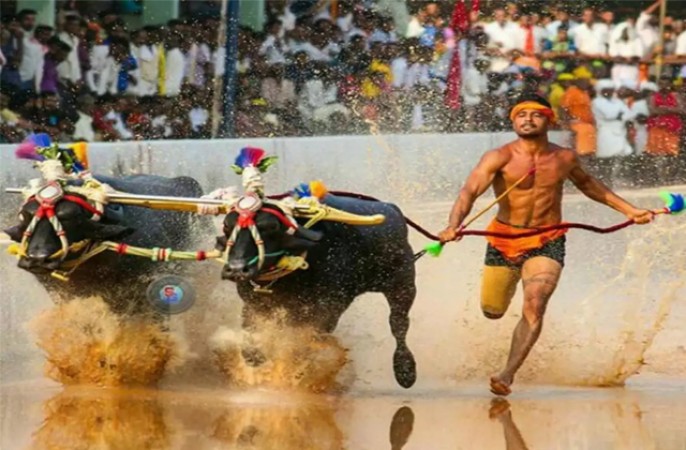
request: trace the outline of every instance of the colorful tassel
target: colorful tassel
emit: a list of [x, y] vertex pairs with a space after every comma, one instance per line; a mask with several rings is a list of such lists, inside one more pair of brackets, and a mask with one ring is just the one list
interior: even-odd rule
[[83, 168], [80, 170], [87, 170], [89, 166], [88, 157], [88, 144], [85, 142], [80, 142], [69, 145], [72, 150], [75, 158], [81, 166]]
[[299, 199], [311, 197], [312, 195], [310, 188], [310, 185], [306, 183], [300, 183], [299, 185], [295, 187], [291, 194], [294, 198]]
[[425, 248], [426, 253], [433, 257], [439, 257], [442, 252], [443, 248], [443, 244], [439, 242], [435, 242], [428, 244]]
[[256, 167], [263, 174], [269, 167], [276, 162], [277, 158], [276, 156], [265, 157], [265, 151], [262, 149], [251, 147], [244, 147], [239, 153], [232, 166], [231, 166], [235, 173], [241, 175], [244, 169], [250, 166]]
[[667, 208], [671, 214], [676, 214], [682, 212], [686, 209], [686, 203], [683, 195], [679, 194], [671, 193], [664, 191], [660, 192], [660, 196], [665, 202]]
[[309, 186], [312, 197], [313, 196], [320, 200], [324, 198], [327, 195], [328, 191], [326, 187], [322, 181], [316, 180], [311, 182], [310, 182]]

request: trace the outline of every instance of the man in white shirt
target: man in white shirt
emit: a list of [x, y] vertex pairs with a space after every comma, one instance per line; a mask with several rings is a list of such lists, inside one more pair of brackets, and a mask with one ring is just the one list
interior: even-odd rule
[[609, 48], [611, 37], [616, 26], [614, 23], [614, 12], [608, 9], [605, 9], [600, 12], [599, 16], [601, 20], [600, 22], [595, 24], [595, 27], [598, 28], [600, 33], [603, 37], [603, 41], [605, 48], [605, 53], [609, 53]]
[[494, 72], [502, 72], [510, 65], [509, 52], [515, 48], [513, 37], [517, 29], [516, 25], [506, 20], [506, 11], [502, 8], [496, 8], [493, 13], [494, 21], [488, 24], [484, 27], [484, 31], [488, 36], [489, 40], [487, 54], [493, 58], [491, 62], [491, 70]]
[[562, 8], [559, 8], [556, 14], [556, 20], [549, 24], [547, 27], [548, 36], [556, 36], [559, 27], [564, 23], [567, 27], [568, 31], [568, 35], [572, 38], [574, 37], [575, 29], [578, 25], [578, 23], [570, 20], [570, 16], [568, 12]]
[[595, 11], [591, 8], [585, 8], [582, 17], [582, 23], [575, 28], [574, 37], [575, 46], [580, 54], [590, 59], [599, 59], [607, 55], [607, 50], [605, 43], [606, 36], [605, 31], [602, 27], [598, 27], [595, 21]]
[[23, 47], [20, 64], [18, 69], [21, 81], [24, 88], [33, 88], [33, 82], [35, 79], [38, 64], [43, 58], [43, 52], [41, 52], [41, 46], [35, 43], [33, 37], [34, 28], [37, 14], [35, 10], [24, 9], [18, 13], [17, 18], [23, 35], [22, 39]]
[[282, 40], [280, 36], [282, 26], [280, 20], [273, 20], [266, 24], [265, 29], [267, 36], [265, 40], [260, 47], [259, 54], [265, 56], [267, 64], [287, 63], [286, 62], [285, 54], [288, 52], [288, 48]]
[[158, 82], [159, 68], [157, 48], [151, 44], [146, 30], [141, 29], [133, 33], [131, 44], [131, 53], [137, 61], [139, 66], [141, 78], [138, 82], [137, 91], [139, 96], [149, 96], [156, 95], [158, 90]]
[[[675, 55], [681, 59], [686, 58], [686, 31], [683, 31], [678, 37], [676, 43]], [[686, 79], [686, 65], [683, 65], [681, 71], [681, 77]]]
[[78, 119], [75, 124], [75, 130], [73, 136], [75, 141], [95, 142], [95, 132], [93, 126], [93, 120], [92, 116], [95, 105], [95, 99], [89, 95], [82, 95], [77, 100], [77, 109]]
[[79, 39], [78, 37], [80, 25], [80, 18], [75, 15], [66, 16], [64, 31], [57, 35], [60, 39], [71, 47], [71, 51], [64, 62], [58, 66], [58, 72], [61, 79], [76, 85], [82, 82], [82, 73], [78, 53]]
[[[544, 28], [532, 25], [531, 16], [523, 13], [520, 17], [519, 23], [513, 27], [511, 34], [513, 43], [515, 48], [524, 52], [529, 55], [535, 54], [537, 55], [542, 53], [543, 42], [546, 38], [547, 32]], [[533, 47], [530, 51], [526, 48], [530, 32], [531, 34]]]
[[53, 28], [45, 25], [38, 25], [35, 30], [32, 37], [28, 37], [24, 34], [24, 43], [22, 59], [19, 69], [20, 76], [25, 88], [30, 88], [39, 91], [40, 79], [42, 76], [44, 55], [48, 50], [47, 42], [53, 36]]
[[596, 84], [596, 91], [598, 95], [592, 102], [592, 109], [597, 127], [597, 146], [596, 157], [601, 158], [608, 158], [631, 155], [633, 151], [627, 137], [627, 124], [631, 119], [631, 114], [627, 105], [622, 101], [614, 96], [615, 88], [615, 84], [609, 79], [601, 79]]
[[612, 70], [612, 80], [617, 85], [628, 82], [633, 83], [638, 83], [639, 75], [639, 63], [644, 53], [642, 43], [640, 39], [635, 33], [633, 29], [626, 24], [621, 24], [621, 33], [618, 38], [610, 40], [609, 54], [614, 63]]
[[641, 13], [636, 23], [636, 29], [638, 34], [641, 39], [643, 46], [645, 58], [650, 58], [659, 42], [659, 20], [656, 15], [653, 14], [660, 6], [663, 0], [658, 0]]

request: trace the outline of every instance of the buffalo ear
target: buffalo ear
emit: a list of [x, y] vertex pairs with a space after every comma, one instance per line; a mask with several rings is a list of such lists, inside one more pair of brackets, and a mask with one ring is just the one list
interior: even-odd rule
[[295, 236], [314, 242], [320, 242], [324, 235], [324, 233], [305, 228], [301, 226], [296, 229]]
[[128, 227], [117, 225], [108, 225], [96, 223], [91, 223], [91, 226], [88, 227], [85, 233], [86, 237], [97, 241], [112, 240], [120, 239], [130, 235], [135, 231], [135, 229]]
[[4, 231], [10, 238], [11, 239], [16, 242], [21, 242], [23, 231], [22, 232], [23, 226], [21, 225], [17, 225], [4, 230]]
[[303, 239], [293, 236], [287, 235], [284, 239], [282, 244], [282, 248], [286, 250], [297, 250], [301, 251], [308, 250], [315, 247], [317, 243], [311, 240]]
[[223, 236], [218, 236], [216, 239], [215, 249], [223, 252], [226, 250], [227, 238], [226, 236], [222, 235]]

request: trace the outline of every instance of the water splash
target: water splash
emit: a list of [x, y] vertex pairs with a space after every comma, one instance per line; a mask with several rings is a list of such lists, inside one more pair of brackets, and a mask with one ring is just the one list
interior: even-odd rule
[[[254, 331], [238, 331], [223, 327], [218, 330], [212, 338], [216, 364], [232, 386], [241, 388], [256, 387], [266, 387], [271, 389], [319, 392], [327, 392], [345, 389], [337, 381], [337, 377], [347, 362], [347, 350], [343, 348], [334, 336], [320, 333], [311, 327], [293, 327], [286, 325], [286, 314], [282, 311], [277, 311], [271, 317], [256, 317]], [[245, 355], [252, 355], [253, 361], [246, 361]]]
[[159, 381], [167, 369], [180, 365], [183, 360], [183, 340], [162, 330], [160, 324], [140, 318], [121, 317], [113, 313], [101, 297], [77, 298], [44, 311], [29, 323], [29, 327], [36, 337], [38, 346], [44, 351], [46, 359], [45, 375], [63, 384], [93, 384], [102, 386], [149, 385]]

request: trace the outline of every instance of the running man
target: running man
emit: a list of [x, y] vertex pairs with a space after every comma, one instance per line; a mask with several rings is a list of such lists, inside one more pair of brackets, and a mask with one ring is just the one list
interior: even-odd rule
[[[489, 226], [488, 230], [513, 234], [520, 233], [527, 229], [562, 223], [562, 207], [563, 185], [568, 178], [586, 197], [613, 208], [638, 224], [646, 224], [652, 220], [653, 212], [637, 208], [618, 196], [582, 168], [575, 151], [548, 142], [548, 126], [556, 120], [550, 104], [544, 99], [534, 94], [524, 94], [509, 112], [518, 139], [502, 147], [487, 152], [469, 176], [451, 211], [448, 227], [439, 234], [442, 242], [454, 241], [463, 222], [470, 212], [476, 199], [492, 185], [498, 197], [514, 184], [519, 185], [500, 201], [498, 213]], [[481, 309], [488, 319], [500, 319], [506, 312], [521, 278], [524, 290], [523, 315], [514, 331], [510, 353], [505, 369], [491, 378], [491, 391], [497, 395], [509, 395], [515, 375], [540, 335], [546, 306], [557, 285], [564, 265], [566, 234], [567, 229], [550, 231], [533, 237], [510, 240], [488, 237], [481, 291]]]

